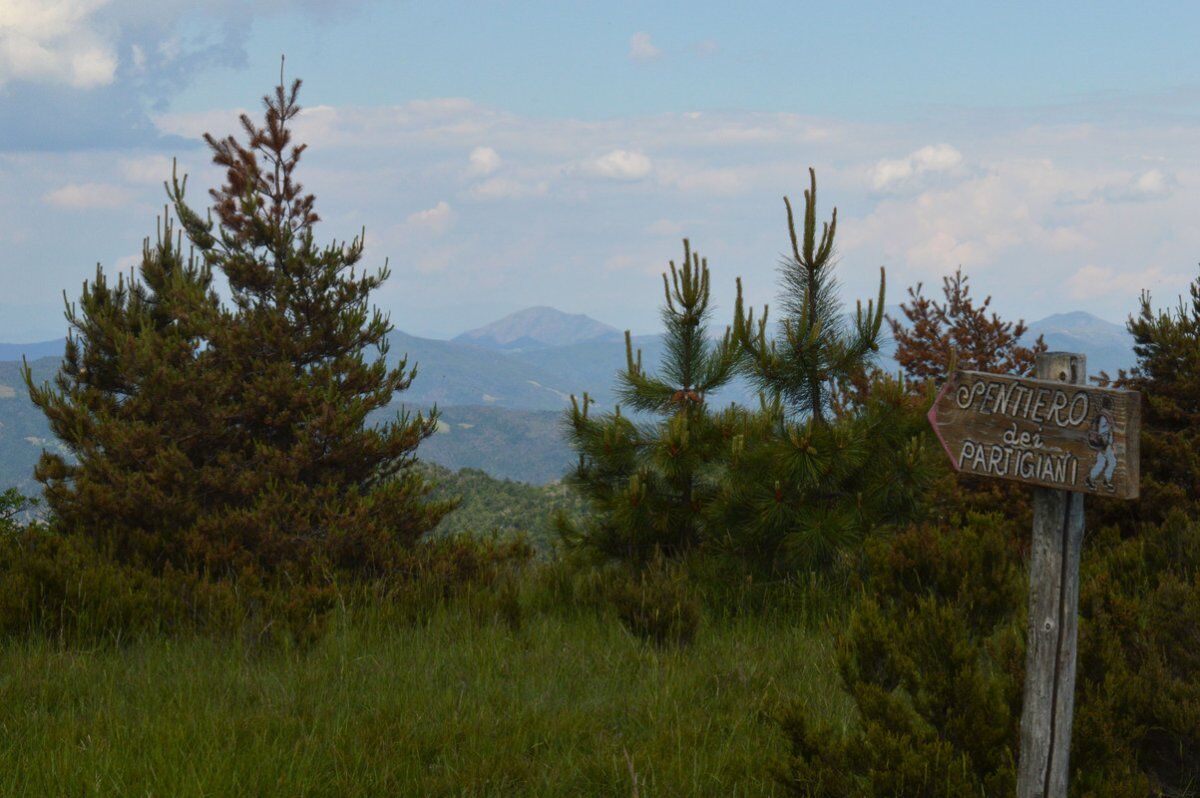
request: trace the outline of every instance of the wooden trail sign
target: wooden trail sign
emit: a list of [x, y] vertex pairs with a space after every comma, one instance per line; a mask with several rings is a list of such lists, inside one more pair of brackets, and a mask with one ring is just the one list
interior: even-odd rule
[[954, 467], [962, 472], [1020, 481], [1034, 486], [1028, 630], [1017, 786], [1017, 798], [1066, 798], [1076, 667], [1080, 557], [1084, 530], [1084, 493], [1136, 499], [1139, 489], [1140, 395], [1136, 392], [1086, 387], [1086, 359], [1080, 354], [1056, 352], [1037, 355], [1037, 380], [960, 370], [943, 386], [928, 416]]
[[1008, 479], [1044, 487], [1130, 499], [1139, 496], [1139, 464], [1140, 395], [1136, 392], [1091, 387], [1065, 382], [959, 370], [943, 386], [928, 416], [954, 467], [962, 472]]

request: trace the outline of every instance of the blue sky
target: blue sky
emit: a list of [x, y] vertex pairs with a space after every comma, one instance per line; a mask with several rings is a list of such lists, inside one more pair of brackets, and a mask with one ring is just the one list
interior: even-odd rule
[[34, 340], [62, 334], [61, 295], [74, 296], [99, 261], [107, 270], [129, 269], [162, 204], [161, 182], [175, 156], [192, 175], [195, 202], [218, 179], [197, 139], [203, 130], [226, 134], [277, 78], [279, 53], [305, 84], [300, 134], [312, 143], [301, 176], [317, 194], [326, 237], [347, 237], [366, 225], [370, 257], [391, 262], [394, 277], [377, 298], [399, 328], [420, 334], [449, 335], [529, 305], [548, 304], [644, 332], [655, 328], [659, 273], [686, 234], [709, 259], [719, 304], [727, 312], [736, 275], [759, 303], [773, 297], [775, 262], [787, 245], [781, 195], [802, 193], [808, 165], [817, 167], [823, 208], [839, 205], [841, 278], [847, 299], [871, 295], [880, 265], [888, 269], [891, 303], [918, 280], [932, 286], [959, 264], [1004, 314], [1035, 319], [1058, 310], [1085, 309], [1119, 322], [1147, 287], [1166, 304], [1195, 276], [1200, 244], [1200, 62], [1193, 57], [1200, 14], [1189, 4], [765, 3], [428, 3], [254, 0], [3, 0], [0, 14], [0, 340]]

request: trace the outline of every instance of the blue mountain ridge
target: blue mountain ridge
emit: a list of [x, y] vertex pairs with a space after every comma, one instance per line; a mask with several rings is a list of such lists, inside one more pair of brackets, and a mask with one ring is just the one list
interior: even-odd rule
[[[394, 365], [405, 357], [408, 367], [417, 366], [417, 378], [387, 413], [406, 407], [419, 409], [437, 406], [443, 414], [438, 433], [421, 446], [422, 457], [450, 468], [477, 467], [497, 476], [540, 483], [558, 478], [574, 460], [562, 434], [563, 413], [571, 395], [589, 394], [601, 411], [617, 405], [616, 375], [625, 366], [625, 348], [618, 332], [585, 316], [533, 314], [531, 315], [540, 323], [549, 318], [557, 325], [553, 333], [569, 343], [553, 346], [510, 323], [504, 327], [504, 342], [469, 339], [439, 340], [392, 332], [387, 360]], [[63, 339], [27, 344], [0, 344], [0, 488], [15, 484], [29, 489], [33, 463], [44, 446], [55, 446], [44, 418], [30, 403], [18, 371], [22, 354], [34, 365], [35, 379], [49, 379], [63, 353]], [[1123, 327], [1081, 311], [1053, 315], [1028, 325], [1027, 343], [1042, 335], [1051, 349], [1080, 352], [1088, 356], [1089, 373], [1115, 372], [1133, 365], [1132, 339]], [[664, 355], [664, 338], [659, 334], [632, 337], [648, 369], [655, 369]], [[711, 399], [716, 402], [755, 403], [754, 393], [744, 381], [736, 381]], [[880, 366], [898, 371], [890, 336], [881, 353]], [[581, 326], [574, 330], [562, 327], [564, 320]]]

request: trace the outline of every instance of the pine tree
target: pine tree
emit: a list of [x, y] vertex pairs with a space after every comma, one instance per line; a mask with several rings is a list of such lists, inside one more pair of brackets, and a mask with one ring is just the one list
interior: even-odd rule
[[745, 312], [739, 278], [733, 331], [744, 353], [743, 370], [768, 397], [779, 397], [789, 415], [811, 417], [819, 426], [827, 423], [833, 413], [838, 386], [868, 370], [879, 349], [886, 276], [882, 267], [878, 300], [868, 302], [865, 312], [860, 302], [849, 331], [838, 298], [838, 284], [833, 274], [837, 212], [834, 208], [829, 222], [823, 224], [819, 240], [816, 234], [816, 172], [810, 168], [811, 188], [804, 192], [805, 206], [802, 235], [798, 237], [790, 201], [785, 197], [792, 255], [780, 264], [783, 314], [779, 336], [768, 341], [768, 308], [756, 322], [752, 311]]
[[663, 273], [665, 301], [662, 311], [666, 343], [665, 360], [659, 375], [652, 375], [643, 367], [641, 351], [635, 353], [629, 331], [625, 332], [626, 367], [619, 375], [619, 397], [636, 415], [623, 414], [620, 406], [612, 413], [597, 415], [589, 412], [592, 401], [585, 393], [581, 403], [573, 397], [568, 416], [569, 436], [581, 459], [568, 481], [592, 504], [591, 517], [581, 525], [565, 525], [566, 536], [607, 556], [641, 563], [657, 555], [675, 556], [697, 547], [705, 538], [704, 513], [713, 496], [721, 453], [728, 448], [726, 414], [712, 414], [708, 397], [730, 381], [736, 364], [736, 350], [728, 331], [720, 342], [708, 340], [706, 324], [711, 315], [709, 273], [706, 259], [693, 252], [686, 238], [681, 265], [670, 262], [669, 274]]
[[909, 301], [900, 307], [909, 324], [887, 317], [894, 339], [897, 344], [896, 359], [915, 386], [928, 379], [944, 380], [953, 362], [962, 369], [1032, 376], [1037, 354], [1048, 349], [1041, 335], [1028, 347], [1020, 343], [1028, 328], [1022, 319], [1015, 322], [1004, 321], [994, 312], [988, 315], [991, 299], [988, 295], [978, 307], [971, 296], [967, 277], [959, 267], [954, 274], [943, 279], [943, 304], [922, 294], [922, 283], [908, 289]]
[[1175, 308], [1155, 311], [1149, 292], [1141, 293], [1139, 311], [1128, 319], [1127, 328], [1134, 338], [1135, 368], [1117, 375], [1116, 386], [1139, 391], [1142, 395], [1141, 459], [1142, 497], [1136, 502], [1105, 502], [1100, 504], [1107, 520], [1124, 522], [1127, 527], [1135, 520], [1160, 522], [1174, 506], [1188, 506], [1192, 512], [1200, 512], [1200, 280], [1200, 276], [1191, 284], [1189, 300], [1180, 299]]
[[208, 455], [216, 430], [199, 379], [208, 329], [220, 313], [210, 270], [194, 257], [185, 257], [175, 228], [164, 210], [154, 245], [144, 242], [139, 277], [119, 275], [113, 284], [98, 265], [94, 280], [84, 283], [78, 304], [67, 303], [69, 332], [62, 366], [52, 385], [34, 385], [28, 364], [23, 371], [32, 401], [46, 414], [52, 431], [71, 456], [44, 451], [35, 469], [35, 478], [43, 484], [46, 503], [65, 530], [82, 533], [115, 557], [153, 567], [188, 559], [187, 532], [200, 510], [195, 469]]
[[901, 522], [919, 509], [919, 497], [931, 473], [932, 454], [922, 412], [926, 400], [907, 395], [902, 383], [873, 371], [873, 359], [879, 347], [884, 289], [882, 272], [879, 298], [859, 307], [848, 324], [841, 311], [833, 269], [837, 221], [836, 210], [817, 236], [815, 173], [810, 169], [811, 187], [805, 194], [803, 229], [797, 232], [790, 202], [785, 199], [792, 253], [781, 265], [784, 311], [777, 338], [768, 338], [768, 310], [758, 319], [744, 310], [740, 281], [733, 330], [741, 351], [740, 369], [762, 390], [762, 411], [745, 424], [731, 447], [730, 468], [714, 507], [714, 526], [724, 530], [723, 544], [730, 555], [771, 571], [825, 565], [878, 524]]
[[[51, 509], [75, 529], [113, 529], [123, 554], [218, 572], [270, 572], [291, 566], [316, 574], [327, 567], [374, 574], [436, 523], [452, 504], [425, 500], [429, 487], [413, 468], [415, 447], [434, 430], [436, 416], [398, 416], [383, 425], [368, 426], [368, 415], [387, 406], [415, 378], [415, 369], [386, 366], [388, 318], [368, 304], [370, 295], [388, 276], [388, 270], [358, 271], [364, 239], [318, 245], [314, 201], [294, 176], [305, 145], [292, 145], [291, 124], [299, 112], [297, 82], [265, 98], [265, 125], [241, 118], [246, 141], [205, 135], [215, 163], [225, 169], [225, 185], [212, 191], [213, 213], [202, 217], [185, 202], [186, 180], [169, 182], [168, 193], [194, 256], [184, 260], [169, 228], [143, 260], [142, 281], [109, 285], [101, 276], [83, 292], [83, 315], [71, 318], [79, 340], [72, 339], [56, 388], [31, 386], [31, 394], [79, 461], [77, 466], [48, 454], [39, 469]], [[220, 304], [210, 286], [214, 275], [226, 278], [233, 307]]]

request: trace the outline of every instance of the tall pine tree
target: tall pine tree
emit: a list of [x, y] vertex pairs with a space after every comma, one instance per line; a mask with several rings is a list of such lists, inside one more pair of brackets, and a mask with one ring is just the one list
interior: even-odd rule
[[[210, 192], [216, 205], [203, 217], [185, 203], [186, 181], [171, 180], [167, 190], [195, 258], [184, 261], [169, 229], [143, 261], [142, 282], [110, 286], [101, 278], [86, 290], [58, 387], [29, 387], [79, 464], [47, 454], [38, 470], [51, 507], [64, 521], [86, 531], [106, 529], [121, 551], [160, 563], [219, 572], [346, 569], [358, 573], [377, 573], [436, 523], [451, 505], [425, 499], [429, 487], [412, 467], [416, 446], [434, 430], [435, 417], [400, 415], [381, 425], [368, 425], [368, 415], [387, 406], [416, 376], [403, 360], [393, 369], [385, 361], [390, 321], [368, 301], [389, 270], [359, 271], [363, 239], [320, 245], [315, 239], [315, 201], [295, 178], [305, 144], [293, 144], [291, 126], [299, 112], [298, 81], [265, 97], [265, 124], [240, 117], [245, 140], [205, 136], [215, 163], [225, 169], [225, 185]], [[218, 304], [210, 286], [214, 274], [226, 278], [233, 307]]]
[[568, 418], [568, 431], [581, 460], [568, 480], [590, 501], [592, 513], [583, 523], [565, 527], [567, 536], [607, 556], [637, 562], [659, 555], [674, 556], [693, 549], [705, 539], [705, 514], [719, 482], [718, 464], [728, 445], [728, 414], [712, 414], [708, 398], [731, 380], [738, 356], [729, 332], [719, 341], [709, 340], [706, 325], [711, 315], [709, 272], [706, 259], [693, 252], [685, 238], [682, 263], [670, 262], [669, 273], [663, 273], [665, 300], [662, 310], [666, 345], [666, 357], [658, 376], [644, 369], [640, 349], [635, 353], [630, 335], [626, 332], [626, 367], [619, 375], [619, 396], [635, 416], [617, 410], [599, 415], [588, 412], [592, 402], [585, 393], [580, 403], [573, 396]]

